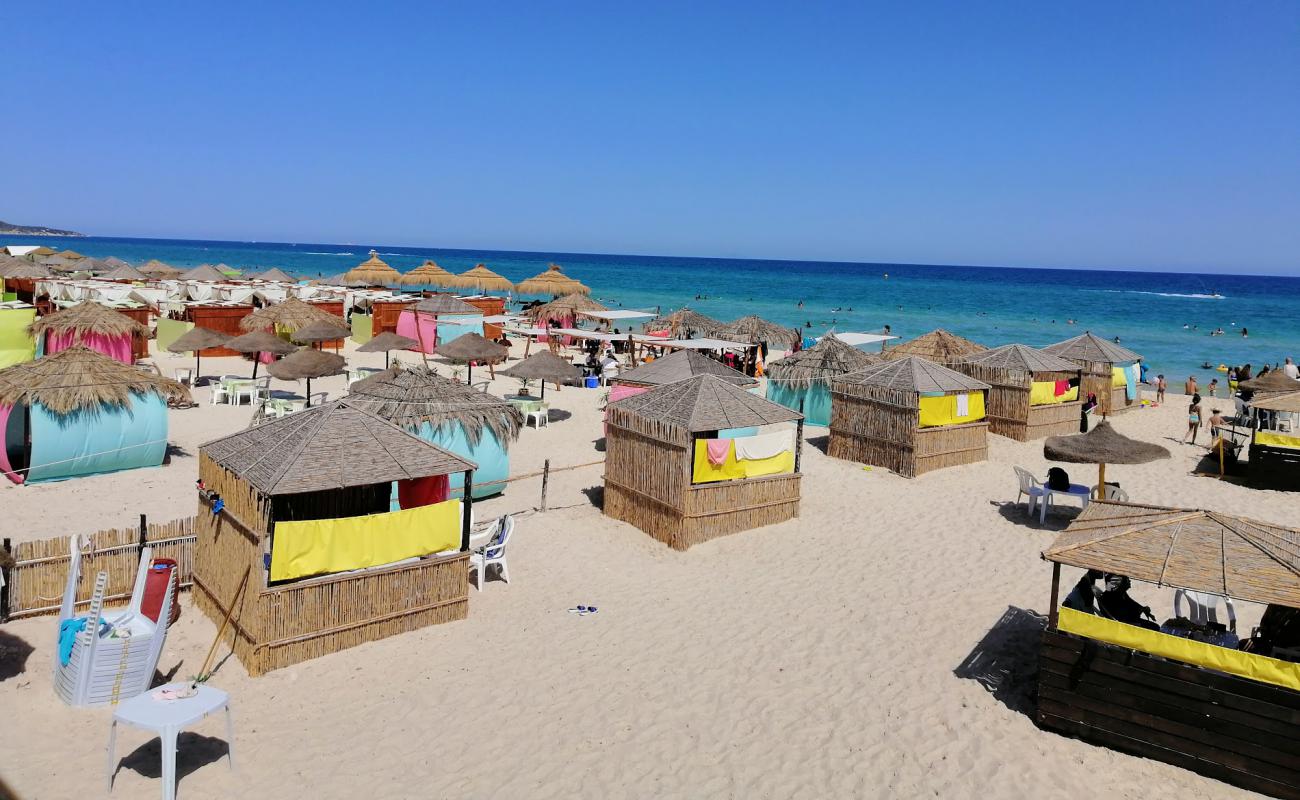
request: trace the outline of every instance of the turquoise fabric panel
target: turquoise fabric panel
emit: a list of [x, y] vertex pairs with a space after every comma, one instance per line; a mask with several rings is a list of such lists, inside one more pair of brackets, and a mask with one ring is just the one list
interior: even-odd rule
[[[477, 445], [471, 445], [462, 425], [456, 422], [445, 423], [435, 428], [425, 421], [415, 433], [422, 438], [474, 462], [478, 465], [474, 473], [475, 487], [472, 496], [476, 499], [500, 494], [505, 488], [505, 480], [510, 472], [508, 454], [492, 431], [485, 429]], [[451, 498], [463, 497], [463, 473], [454, 473], [449, 476]]]
[[802, 413], [807, 424], [823, 426], [829, 426], [831, 411], [831, 399], [829, 387], [817, 382], [806, 388], [798, 387], [793, 385], [769, 381], [767, 385], [767, 399]]
[[483, 315], [448, 315], [444, 314], [437, 317], [437, 344], [444, 344], [466, 334], [471, 333], [483, 334]]
[[743, 438], [756, 435], [758, 431], [758, 427], [746, 427], [740, 428], [724, 429], [719, 431], [717, 438], [722, 439], [732, 439]]
[[31, 406], [31, 465], [28, 482], [50, 481], [161, 464], [166, 452], [168, 428], [167, 408], [164, 401], [152, 393], [144, 397], [133, 395], [131, 406], [121, 409], [104, 408], [95, 413], [78, 412], [65, 416], [53, 414], [38, 403]]

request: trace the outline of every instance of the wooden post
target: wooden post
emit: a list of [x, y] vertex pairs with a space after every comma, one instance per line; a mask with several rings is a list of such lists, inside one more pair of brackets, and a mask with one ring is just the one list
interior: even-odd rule
[[547, 495], [549, 479], [550, 463], [549, 459], [545, 459], [542, 477], [541, 492], [540, 511], [544, 513], [547, 509]]
[[1052, 582], [1048, 625], [1050, 630], [1056, 630], [1058, 623], [1058, 603], [1060, 580], [1060, 563], [1053, 562]]
[[1105, 463], [1099, 464], [1098, 493], [1098, 497], [1095, 499], [1105, 499], [1106, 495], [1105, 472]]
[[147, 544], [147, 521], [146, 514], [139, 514], [139, 528], [138, 555], [137, 562], [143, 557], [143, 552]]
[[463, 484], [463, 495], [462, 534], [461, 551], [469, 551], [473, 497], [472, 499], [473, 477], [474, 472], [471, 468], [464, 473]]
[[[0, 622], [5, 621], [9, 618], [10, 606], [10, 588], [12, 577], [12, 571], [6, 568], [0, 571], [4, 578], [3, 584], [0, 588]], [[2, 541], [3, 549], [11, 555], [13, 551], [10, 537], [5, 537]]]
[[796, 474], [800, 473], [802, 445], [803, 445], [804, 419], [800, 419], [797, 423], [794, 465], [794, 471]]

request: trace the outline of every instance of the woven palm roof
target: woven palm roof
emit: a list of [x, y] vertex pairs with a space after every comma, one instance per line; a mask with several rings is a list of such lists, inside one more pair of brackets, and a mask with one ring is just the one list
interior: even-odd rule
[[910, 393], [963, 392], [986, 390], [991, 388], [988, 384], [931, 361], [914, 356], [907, 356], [875, 364], [854, 372], [845, 374], [832, 380], [837, 387], [844, 385], [862, 385]]
[[400, 283], [402, 278], [402, 274], [380, 259], [376, 251], [371, 249], [368, 259], [350, 270], [344, 276], [346, 280], [362, 282], [377, 285], [388, 285]]
[[580, 377], [581, 373], [573, 364], [547, 350], [542, 350], [504, 370], [500, 370], [498, 374], [527, 379], [538, 379], [560, 383]]
[[751, 387], [757, 384], [757, 380], [699, 352], [698, 350], [680, 350], [620, 374], [617, 382], [651, 386], [665, 385], [705, 374], [713, 375], [738, 386]]
[[760, 397], [714, 375], [705, 374], [666, 385], [611, 403], [609, 407], [655, 422], [680, 428], [692, 433], [725, 429], [751, 427], [801, 420], [800, 413]]
[[814, 383], [827, 383], [834, 378], [880, 362], [880, 356], [870, 354], [844, 343], [832, 334], [827, 334], [814, 346], [767, 364], [766, 376], [772, 381], [806, 388]]
[[127, 281], [143, 281], [148, 280], [148, 277], [137, 269], [128, 264], [112, 267], [100, 276], [106, 280]]
[[454, 283], [455, 277], [452, 273], [438, 265], [433, 260], [427, 260], [422, 264], [401, 276], [400, 283], [404, 285], [416, 285], [449, 286]]
[[1300, 391], [1290, 392], [1291, 393], [1273, 394], [1261, 399], [1252, 400], [1251, 406], [1256, 409], [1276, 411], [1300, 412]]
[[86, 256], [70, 249], [67, 249], [56, 254], [59, 256], [72, 261], [79, 260], [85, 258]]
[[1129, 438], [1115, 431], [1109, 422], [1103, 421], [1086, 433], [1048, 437], [1044, 443], [1044, 456], [1049, 460], [1073, 463], [1140, 464], [1170, 457], [1170, 452], [1162, 446]]
[[374, 337], [369, 341], [357, 348], [357, 352], [384, 352], [392, 350], [405, 350], [419, 346], [419, 342], [415, 339], [397, 334], [393, 332], [384, 332]]
[[676, 336], [679, 332], [690, 333], [697, 336], [712, 337], [717, 336], [721, 330], [727, 327], [725, 323], [685, 307], [669, 314], [658, 317], [646, 323], [643, 328], [648, 331], [655, 330], [668, 330]]
[[1300, 609], [1300, 530], [1212, 511], [1114, 503], [1097, 501], [1076, 517], [1043, 554], [1046, 560], [1077, 567], [1125, 575], [1137, 580], [1260, 603], [1276, 603]]
[[768, 321], [756, 315], [748, 315], [725, 325], [717, 334], [719, 338], [743, 342], [762, 343], [790, 350], [802, 338], [802, 334], [792, 328]]
[[937, 329], [889, 349], [884, 354], [885, 359], [894, 359], [915, 356], [941, 363], [954, 359], [982, 352], [987, 348], [975, 342], [942, 329]]
[[140, 272], [152, 278], [165, 279], [175, 278], [181, 275], [182, 271], [155, 259], [149, 261], [139, 268]]
[[298, 279], [277, 267], [273, 268], [247, 276], [249, 278], [268, 281], [290, 282], [294, 282]]
[[552, 320], [561, 320], [575, 317], [579, 311], [605, 311], [609, 308], [585, 295], [575, 293], [558, 298], [542, 305], [533, 307], [525, 312], [526, 316], [537, 325], [544, 326]]
[[196, 326], [180, 336], [165, 348], [172, 353], [189, 352], [224, 346], [231, 338], [228, 334], [202, 327]]
[[269, 331], [259, 330], [248, 332], [230, 339], [223, 346], [244, 354], [261, 353], [269, 353], [279, 355], [285, 355], [298, 351], [297, 347], [290, 342]]
[[147, 327], [123, 314], [92, 301], [83, 301], [77, 304], [42, 316], [29, 325], [27, 329], [28, 334], [34, 336], [43, 336], [46, 332], [83, 334], [94, 333], [112, 336], [129, 335], [145, 335], [149, 332]]
[[523, 421], [521, 412], [505, 400], [442, 377], [426, 366], [405, 367], [399, 363], [390, 368], [354, 384], [349, 388], [348, 402], [405, 428], [415, 428], [426, 421], [435, 427], [446, 422], [460, 422], [471, 445], [479, 442], [484, 429], [489, 429], [504, 447], [518, 437]]
[[13, 278], [31, 278], [35, 279], [52, 277], [52, 272], [46, 267], [42, 265], [20, 259], [15, 259], [23, 263], [17, 264], [11, 264], [5, 267], [3, 273], [0, 273], [0, 277]]
[[72, 261], [58, 256], [51, 256], [47, 257], [38, 257], [35, 262], [40, 264], [55, 272], [70, 272], [74, 270], [71, 267]]
[[454, 277], [454, 282], [448, 285], [460, 288], [473, 289], [479, 291], [489, 291], [494, 290], [509, 291], [514, 288], [512, 283], [502, 276], [490, 270], [484, 264], [479, 264], [474, 267]]
[[343, 324], [343, 318], [327, 311], [320, 307], [295, 298], [288, 298], [281, 302], [255, 310], [240, 321], [241, 329], [248, 331], [271, 328], [277, 325], [289, 330], [295, 330], [315, 322], [322, 321]]
[[1078, 336], [1043, 348], [1046, 352], [1064, 358], [1080, 362], [1115, 363], [1134, 361], [1142, 357], [1139, 354], [1112, 341], [1100, 338], [1088, 331]]
[[528, 294], [551, 295], [557, 297], [572, 294], [590, 294], [590, 288], [578, 281], [565, 275], [559, 265], [553, 263], [548, 266], [547, 270], [518, 284], [517, 291], [522, 294]]
[[107, 256], [102, 259], [104, 263], [109, 265], [112, 268], [129, 265], [129, 263], [115, 256]]
[[334, 320], [323, 320], [311, 323], [293, 332], [290, 336], [292, 341], [300, 343], [310, 343], [336, 340], [346, 338], [351, 335], [351, 331], [342, 318], [335, 317]]
[[262, 424], [202, 445], [200, 450], [221, 466], [235, 473], [265, 495], [282, 495], [353, 487], [460, 472], [473, 468], [477, 465], [406, 431], [396, 425], [354, 405], [348, 397]]
[[1008, 344], [960, 358], [962, 362], [997, 369], [1032, 373], [1041, 372], [1077, 372], [1079, 368], [1077, 364], [1055, 355], [1021, 344]]
[[467, 333], [437, 347], [437, 354], [454, 362], [463, 363], [471, 361], [498, 363], [506, 358], [510, 351], [508, 347], [495, 343], [476, 333]]
[[204, 264], [181, 273], [179, 280], [198, 281], [227, 281], [229, 277], [210, 264]]
[[426, 298], [421, 300], [413, 306], [414, 310], [422, 313], [434, 315], [449, 314], [482, 314], [481, 310], [449, 294], [436, 294], [432, 297]]
[[268, 365], [267, 370], [272, 376], [282, 380], [296, 380], [321, 378], [341, 374], [346, 370], [346, 358], [336, 354], [314, 349], [302, 349], [291, 353], [283, 358]]
[[1239, 384], [1239, 388], [1258, 393], [1282, 393], [1300, 391], [1300, 382], [1287, 376], [1281, 369], [1271, 370], [1263, 376], [1244, 381]]
[[114, 268], [105, 262], [100, 260], [88, 257], [82, 257], [68, 262], [62, 268], [61, 266], [60, 271], [76, 273], [80, 272], [90, 274], [97, 274], [106, 272]]
[[164, 399], [188, 400], [190, 396], [187, 388], [180, 383], [152, 372], [146, 372], [80, 345], [76, 345], [49, 356], [15, 365], [0, 371], [0, 405], [12, 406], [36, 402], [57, 414], [67, 414], [77, 410], [94, 411], [102, 406], [121, 407], [129, 405], [132, 395], [142, 396], [152, 393]]

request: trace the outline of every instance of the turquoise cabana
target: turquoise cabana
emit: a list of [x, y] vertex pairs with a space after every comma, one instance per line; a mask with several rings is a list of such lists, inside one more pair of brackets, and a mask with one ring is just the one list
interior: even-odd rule
[[81, 345], [75, 345], [53, 355], [0, 370], [0, 427], [4, 445], [0, 452], [0, 472], [15, 483], [42, 482], [162, 464], [166, 454], [168, 429], [167, 402], [170, 398], [189, 400], [189, 390], [175, 381], [124, 364]]
[[831, 417], [831, 401], [830, 384], [833, 379], [879, 362], [881, 358], [846, 344], [829, 333], [811, 348], [797, 352], [768, 364], [767, 399], [804, 414], [806, 424], [829, 426]]
[[[476, 464], [472, 497], [477, 499], [498, 494], [504, 491], [509, 471], [508, 445], [517, 438], [523, 421], [520, 412], [506, 401], [441, 376], [429, 367], [394, 363], [392, 367], [352, 385], [349, 391], [349, 403], [400, 426], [428, 441]], [[451, 497], [463, 497], [463, 475], [449, 475]]]

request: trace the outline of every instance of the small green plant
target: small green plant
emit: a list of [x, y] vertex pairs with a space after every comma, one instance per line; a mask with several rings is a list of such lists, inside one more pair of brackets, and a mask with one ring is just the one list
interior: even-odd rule
[[530, 390], [532, 379], [528, 378], [517, 378], [520, 386], [519, 395], [530, 395], [531, 391]]
[[456, 382], [461, 382], [464, 374], [464, 370], [460, 367], [453, 367], [452, 372], [452, 379]]

